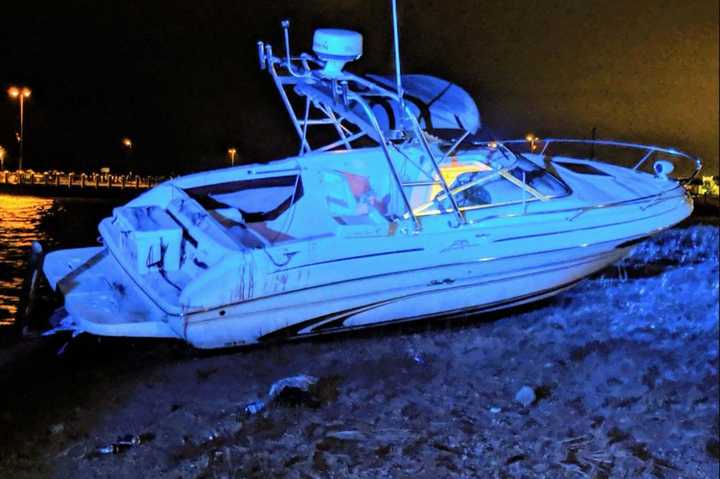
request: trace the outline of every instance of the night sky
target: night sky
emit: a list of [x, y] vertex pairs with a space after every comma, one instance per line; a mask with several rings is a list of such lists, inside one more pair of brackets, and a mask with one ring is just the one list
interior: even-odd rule
[[[228, 146], [236, 146], [243, 162], [265, 161], [297, 153], [297, 141], [267, 74], [258, 70], [255, 43], [262, 38], [281, 48], [279, 20], [291, 18], [294, 50], [309, 50], [313, 28], [330, 26], [356, 29], [365, 35], [365, 57], [352, 68], [355, 72], [392, 72], [389, 12], [389, 0], [227, 1], [32, 1], [4, 2], [0, 32], [0, 87], [23, 83], [34, 90], [27, 107], [25, 165], [36, 170], [109, 167], [168, 174], [223, 166]], [[542, 1], [400, 0], [403, 67], [406, 72], [435, 74], [461, 84], [476, 98], [484, 122], [500, 136], [521, 136], [531, 131], [541, 136], [561, 135], [589, 137], [594, 126], [600, 137], [673, 145], [704, 158], [707, 172], [718, 173], [718, 4], [717, 0], [586, 0]], [[0, 145], [16, 152], [17, 104], [5, 96], [0, 103]], [[130, 136], [136, 145], [131, 159], [124, 156], [120, 139]]]

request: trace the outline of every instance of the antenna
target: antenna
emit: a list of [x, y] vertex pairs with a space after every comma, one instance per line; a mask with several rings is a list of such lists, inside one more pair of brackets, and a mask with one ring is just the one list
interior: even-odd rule
[[394, 45], [395, 75], [396, 73], [396, 88], [400, 103], [400, 107], [401, 111], [404, 111], [403, 92], [401, 80], [400, 58], [399, 45], [398, 20], [397, 9], [397, 0], [391, 0], [393, 25]]

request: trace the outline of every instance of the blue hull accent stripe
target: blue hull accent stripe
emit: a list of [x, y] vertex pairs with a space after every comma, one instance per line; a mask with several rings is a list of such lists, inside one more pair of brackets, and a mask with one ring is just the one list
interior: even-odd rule
[[[344, 325], [346, 320], [357, 314], [408, 298], [417, 294], [412, 294], [366, 305], [313, 318], [259, 337], [259, 341], [263, 342], [286, 339], [301, 336], [335, 332], [346, 329]], [[472, 308], [464, 308], [436, 313], [375, 323], [347, 328], [352, 329], [380, 326], [396, 322], [401, 322], [445, 316], [449, 318], [460, 314], [465, 315], [482, 313], [487, 311], [509, 307], [517, 303], [531, 301], [535, 298], [554, 294], [571, 287], [585, 278], [581, 278], [556, 287], [542, 290], [525, 295]], [[299, 334], [302, 330], [313, 326], [317, 325], [309, 333]], [[419, 293], [426, 294], [429, 292]]]

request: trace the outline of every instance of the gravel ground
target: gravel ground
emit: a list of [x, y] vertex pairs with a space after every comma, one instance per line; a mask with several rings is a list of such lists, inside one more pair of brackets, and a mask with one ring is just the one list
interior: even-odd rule
[[[671, 230], [638, 247], [630, 258], [552, 299], [510, 312], [449, 323], [439, 321], [260, 348], [201, 355], [177, 343], [133, 342], [78, 338], [60, 359], [54, 355], [61, 342], [54, 338], [15, 362], [6, 362], [0, 372], [0, 477], [166, 477], [170, 478], [323, 477], [395, 478], [480, 477], [602, 478], [607, 477], [719, 477], [718, 357], [718, 227], [697, 225]], [[275, 380], [302, 373], [320, 378], [308, 393], [281, 394], [266, 410], [251, 416], [243, 411], [246, 404], [264, 397]], [[97, 448], [110, 445], [128, 433], [141, 442], [115, 454], [99, 454]], [[529, 396], [524, 406], [515, 396], [524, 387]]]

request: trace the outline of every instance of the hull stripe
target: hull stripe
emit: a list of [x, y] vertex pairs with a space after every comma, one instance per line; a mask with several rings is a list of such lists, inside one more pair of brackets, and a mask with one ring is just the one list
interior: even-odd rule
[[[288, 339], [293, 337], [343, 330], [345, 321], [353, 316], [382, 306], [413, 297], [456, 289], [461, 289], [490, 283], [493, 281], [487, 281], [468, 285], [460, 285], [432, 291], [425, 291], [406, 295], [316, 317], [272, 332], [257, 338], [261, 342], [282, 339]], [[582, 281], [584, 277], [563, 284], [559, 286], [534, 292], [504, 300], [475, 307], [457, 309], [406, 318], [402, 318], [359, 326], [357, 327], [371, 327], [396, 322], [432, 317], [450, 315], [461, 313], [468, 314], [503, 308], [519, 302], [528, 302], [536, 298], [552, 294], [568, 288]], [[533, 276], [534, 274], [520, 275], [507, 279], [515, 279], [525, 276]], [[312, 328], [311, 332], [300, 334], [300, 330]], [[556, 270], [568, 269], [564, 267], [543, 271], [548, 272]], [[590, 260], [574, 264], [574, 266], [591, 262]]]
[[[472, 308], [463, 308], [436, 313], [415, 316], [344, 328], [344, 322], [356, 314], [404, 299], [404, 296], [392, 300], [384, 301], [361, 307], [347, 310], [342, 312], [310, 319], [289, 327], [278, 330], [260, 337], [257, 341], [264, 342], [273, 341], [303, 336], [312, 336], [325, 333], [326, 334], [346, 330], [382, 326], [394, 323], [406, 322], [445, 316], [449, 319], [460, 314], [464, 316], [472, 314], [478, 314], [508, 307], [518, 303], [529, 302], [534, 299], [558, 293], [575, 285], [585, 278], [581, 278], [564, 284], [560, 286], [543, 290], [509, 299]], [[323, 323], [312, 329], [310, 333], [299, 334], [299, 331], [312, 325], [314, 323]], [[327, 322], [327, 316], [333, 316], [337, 314], [341, 315]]]
[[306, 267], [313, 266], [358, 259], [397, 254], [415, 252], [419, 252], [424, 251], [424, 248], [413, 248], [403, 250], [391, 251], [361, 255], [349, 257], [338, 258], [336, 259], [300, 265], [282, 270], [283, 272]]

